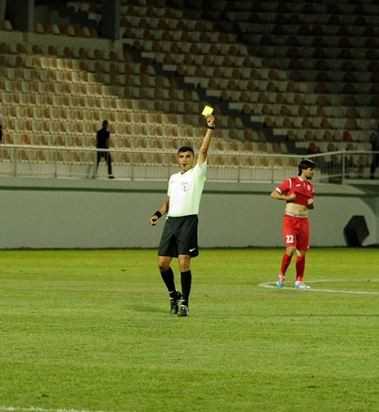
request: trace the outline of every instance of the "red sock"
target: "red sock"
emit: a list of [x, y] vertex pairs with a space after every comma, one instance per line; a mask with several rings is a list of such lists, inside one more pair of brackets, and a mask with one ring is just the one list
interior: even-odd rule
[[285, 277], [285, 275], [288, 268], [290, 264], [292, 257], [291, 255], [288, 255], [285, 253], [282, 258], [281, 264], [280, 273], [281, 274], [284, 279]]
[[296, 260], [296, 281], [300, 281], [302, 282], [304, 278], [305, 260], [305, 256], [298, 256]]

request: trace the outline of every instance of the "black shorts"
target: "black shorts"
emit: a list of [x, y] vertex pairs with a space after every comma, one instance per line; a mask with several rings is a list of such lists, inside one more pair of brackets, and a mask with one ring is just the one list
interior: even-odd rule
[[198, 215], [187, 215], [189, 216], [177, 217], [168, 217], [163, 230], [159, 247], [158, 254], [160, 256], [178, 257], [178, 255], [188, 255], [195, 258], [199, 253], [198, 248], [198, 238], [197, 234], [198, 230]]

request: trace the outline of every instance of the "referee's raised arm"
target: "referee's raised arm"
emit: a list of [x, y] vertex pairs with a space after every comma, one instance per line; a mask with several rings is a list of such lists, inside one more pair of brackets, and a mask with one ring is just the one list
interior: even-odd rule
[[200, 164], [205, 163], [207, 159], [208, 151], [211, 140], [212, 135], [215, 128], [215, 119], [214, 115], [210, 115], [206, 117], [207, 129], [204, 137], [203, 138], [200, 148], [199, 147], [198, 158], [197, 163]]

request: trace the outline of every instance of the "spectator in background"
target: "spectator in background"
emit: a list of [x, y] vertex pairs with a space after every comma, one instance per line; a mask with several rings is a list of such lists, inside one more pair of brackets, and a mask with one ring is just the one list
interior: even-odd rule
[[27, 134], [23, 134], [21, 138], [21, 143], [22, 145], [26, 145], [31, 144], [31, 140], [29, 136]]
[[[379, 151], [379, 129], [371, 133], [370, 140], [372, 151]], [[370, 170], [370, 178], [374, 180], [376, 168], [379, 166], [379, 153], [374, 153], [372, 157], [372, 160]]]
[[[356, 166], [357, 162], [357, 155], [355, 154], [346, 154], [345, 161], [345, 169], [346, 177], [350, 177], [352, 170]], [[356, 148], [353, 143], [350, 142], [346, 144], [345, 150], [348, 151], [352, 151], [356, 150]]]
[[313, 142], [310, 142], [307, 149], [307, 154], [317, 154], [321, 152], [319, 147]]
[[335, 154], [329, 154], [332, 152], [336, 152], [338, 149], [334, 142], [329, 142], [326, 147], [326, 151], [328, 154], [324, 157], [325, 167], [325, 171], [329, 176], [329, 182], [334, 182], [335, 176], [340, 174], [341, 166], [341, 161], [339, 156]]
[[[320, 147], [313, 142], [310, 142], [307, 148], [307, 153], [308, 155], [312, 155], [321, 153], [321, 151]], [[323, 158], [318, 158], [319, 166], [322, 167], [324, 163], [324, 162]]]
[[344, 142], [351, 142], [353, 141], [351, 133], [347, 130], [346, 130], [343, 132], [342, 139]]
[[4, 21], [5, 21], [5, 17], [6, 7], [7, 1], [5, 0], [0, 0], [0, 26], [2, 26]]
[[[104, 120], [102, 123], [102, 128], [97, 131], [96, 140], [96, 149], [109, 149], [110, 145], [110, 132], [108, 129], [108, 121]], [[104, 158], [107, 163], [108, 171], [108, 178], [113, 179], [114, 177], [112, 173], [112, 160], [110, 152], [102, 151], [97, 151], [97, 156], [95, 176], [96, 178], [98, 168], [101, 158]]]

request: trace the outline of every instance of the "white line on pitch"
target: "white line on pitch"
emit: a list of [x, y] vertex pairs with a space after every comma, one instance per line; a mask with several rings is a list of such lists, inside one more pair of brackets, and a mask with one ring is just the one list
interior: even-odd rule
[[[343, 294], [366, 295], [374, 295], [378, 296], [379, 292], [375, 291], [355, 291], [339, 289], [312, 288], [308, 289], [302, 289], [300, 290], [295, 288], [289, 287], [284, 287], [280, 289], [291, 290], [298, 292], [314, 292], [337, 293]], [[259, 287], [270, 288], [276, 289], [277, 287], [271, 282], [266, 282], [258, 285]], [[329, 280], [331, 281], [326, 280], [323, 280], [323, 282], [336, 282], [332, 280]], [[315, 281], [313, 282], [307, 282], [310, 283], [317, 283], [320, 281]]]
[[60, 408], [55, 409], [36, 407], [32, 407], [34, 406], [28, 407], [4, 406], [0, 405], [0, 412], [106, 412], [104, 411], [99, 411], [101, 410], [94, 411], [82, 409], [76, 409], [68, 408], [70, 409]]

